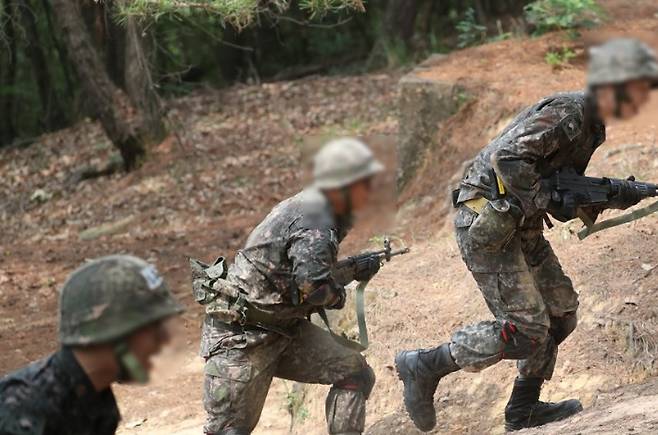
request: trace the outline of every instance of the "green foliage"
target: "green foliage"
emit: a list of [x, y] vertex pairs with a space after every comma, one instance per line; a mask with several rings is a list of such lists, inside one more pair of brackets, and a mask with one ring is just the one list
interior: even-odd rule
[[[219, 17], [223, 23], [229, 24], [238, 29], [243, 29], [252, 24], [259, 14], [270, 13], [281, 14], [291, 7], [291, 0], [269, 0], [265, 1], [255, 0], [129, 0], [121, 5], [119, 11], [119, 21], [124, 20], [128, 17], [133, 16], [150, 19], [158, 19], [166, 15], [188, 16], [197, 13], [203, 13]], [[330, 13], [336, 13], [351, 9], [364, 11], [362, 0], [299, 0], [299, 9], [305, 12], [312, 18], [320, 18]]]
[[487, 33], [487, 29], [485, 26], [478, 24], [475, 15], [475, 10], [472, 8], [468, 8], [465, 13], [464, 18], [455, 25], [458, 33], [458, 47], [463, 48], [483, 43], [486, 39]]
[[570, 48], [564, 45], [561, 49], [554, 50], [550, 50], [546, 53], [545, 58], [546, 63], [555, 68], [560, 68], [565, 66], [569, 63], [572, 58], [576, 57], [576, 53]]
[[304, 404], [304, 396], [303, 392], [293, 387], [288, 389], [285, 400], [285, 406], [288, 411], [293, 419], [293, 423], [303, 423], [310, 415], [308, 408]]
[[299, 0], [299, 6], [300, 10], [305, 11], [313, 18], [321, 17], [329, 13], [339, 13], [350, 9], [357, 10], [361, 12], [365, 12], [365, 8], [363, 2], [360, 0]]
[[525, 15], [526, 19], [534, 28], [534, 34], [539, 35], [551, 31], [594, 27], [604, 16], [603, 10], [599, 5], [596, 0], [537, 0], [525, 6]]

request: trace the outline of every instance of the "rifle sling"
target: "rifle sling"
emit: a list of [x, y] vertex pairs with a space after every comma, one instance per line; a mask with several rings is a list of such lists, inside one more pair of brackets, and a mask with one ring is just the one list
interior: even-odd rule
[[359, 331], [359, 343], [365, 350], [369, 347], [369, 343], [367, 327], [365, 315], [365, 289], [369, 281], [363, 281], [358, 284], [356, 291], [356, 312], [357, 320]]
[[355, 292], [357, 324], [359, 329], [359, 342], [355, 341], [334, 333], [332, 329], [325, 309], [323, 308], [318, 309], [317, 312], [325, 325], [336, 341], [343, 345], [362, 352], [368, 349], [369, 345], [369, 341], [365, 313], [365, 289], [369, 281], [359, 282]]
[[638, 209], [626, 214], [600, 222], [588, 227], [583, 228], [578, 234], [579, 239], [583, 240], [590, 235], [597, 232], [635, 221], [654, 213], [658, 212], [658, 202], [655, 202], [648, 206]]

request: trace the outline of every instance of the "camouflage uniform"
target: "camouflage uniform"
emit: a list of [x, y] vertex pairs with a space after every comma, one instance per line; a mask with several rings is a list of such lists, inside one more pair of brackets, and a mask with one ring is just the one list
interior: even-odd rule
[[88, 377], [76, 361], [70, 349], [64, 348], [46, 359], [35, 362], [19, 371], [8, 375], [0, 381], [0, 435], [71, 435], [82, 434], [95, 435], [114, 434], [120, 418], [115, 398], [110, 388], [100, 392], [96, 392]]
[[[495, 319], [462, 328], [452, 336], [450, 350], [455, 362], [466, 370], [479, 371], [504, 359], [518, 359], [519, 372], [526, 377], [551, 378], [557, 354], [557, 346], [575, 329], [578, 298], [570, 280], [564, 273], [550, 245], [542, 235], [543, 223], [549, 199], [540, 191], [539, 180], [560, 168], [570, 167], [583, 174], [594, 151], [605, 139], [605, 127], [592, 113], [586, 93], [566, 93], [549, 97], [524, 111], [476, 157], [463, 179], [458, 198], [459, 208], [455, 220], [457, 239], [463, 259], [474, 277]], [[502, 182], [509, 196], [489, 202], [479, 215], [464, 205], [467, 201], [488, 196], [497, 183], [492, 168]]]
[[143, 327], [181, 313], [182, 309], [174, 299], [164, 281], [153, 266], [138, 258], [126, 255], [113, 255], [90, 261], [71, 274], [61, 291], [59, 309], [60, 318], [59, 327], [60, 342], [63, 347], [56, 353], [0, 380], [0, 435], [38, 434], [49, 435], [71, 435], [84, 434], [95, 435], [114, 434], [121, 417], [111, 387], [97, 392], [88, 376], [78, 362], [72, 349], [83, 351], [86, 346], [112, 346], [120, 372], [119, 377], [124, 381], [145, 382], [148, 378], [147, 370], [139, 363], [128, 344], [131, 334]]
[[[244, 249], [238, 253], [226, 279], [238, 288], [251, 305], [272, 316], [276, 321], [257, 327], [225, 324], [208, 313], [204, 322], [201, 352], [206, 361], [205, 372], [204, 405], [208, 414], [205, 430], [207, 434], [236, 433], [250, 433], [258, 422], [272, 378], [277, 377], [302, 382], [332, 385], [326, 405], [328, 429], [331, 434], [363, 432], [365, 422], [365, 402], [374, 384], [374, 374], [361, 354], [326, 331], [310, 323], [306, 318], [324, 302], [308, 303], [307, 295], [321, 284], [344, 299], [344, 288], [332, 277], [332, 269], [336, 262], [338, 246], [349, 228], [349, 222], [337, 221], [325, 196], [316, 188], [310, 188], [278, 205], [251, 234]], [[298, 291], [304, 303], [292, 303]]]

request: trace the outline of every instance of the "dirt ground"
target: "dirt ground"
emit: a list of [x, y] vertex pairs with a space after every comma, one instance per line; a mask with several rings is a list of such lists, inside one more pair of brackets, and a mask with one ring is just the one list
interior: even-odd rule
[[[56, 349], [57, 291], [67, 274], [86, 259], [109, 253], [130, 252], [155, 262], [187, 307], [175, 345], [159, 359], [159, 375], [149, 387], [117, 387], [123, 418], [120, 434], [197, 434], [205, 417], [201, 404], [202, 361], [196, 356], [202, 311], [192, 300], [188, 283], [187, 256], [209, 259], [219, 254], [232, 255], [259, 219], [278, 201], [300, 188], [304, 181], [308, 155], [327, 136], [353, 133], [367, 138], [390, 167], [394, 167], [396, 83], [400, 73], [343, 78], [311, 78], [295, 82], [205, 92], [172, 102], [171, 118], [178, 134], [154, 149], [145, 167], [134, 173], [75, 184], [71, 174], [84, 165], [103, 163], [113, 151], [96, 124], [90, 122], [44, 137], [28, 149], [13, 149], [0, 152], [0, 373], [8, 372]], [[418, 434], [402, 411], [401, 387], [392, 367], [393, 355], [400, 349], [430, 346], [446, 341], [456, 328], [489, 317], [475, 284], [462, 263], [451, 232], [445, 198], [449, 183], [463, 161], [471, 157], [520, 107], [554, 91], [579, 89], [584, 83], [584, 56], [565, 68], [553, 71], [542, 59], [548, 47], [565, 44], [581, 49], [609, 33], [638, 34], [658, 48], [658, 2], [643, 0], [628, 2], [613, 0], [601, 2], [608, 8], [611, 22], [575, 42], [556, 34], [539, 38], [505, 41], [457, 52], [440, 65], [423, 73], [429, 78], [460, 82], [472, 93], [472, 98], [441, 130], [439, 145], [404, 195], [394, 224], [366, 217], [347, 241], [343, 254], [372, 246], [367, 240], [385, 233], [401, 237], [413, 252], [384, 267], [367, 290], [371, 348], [365, 353], [378, 378], [368, 409], [369, 434]], [[587, 410], [571, 421], [531, 433], [658, 433], [658, 389], [657, 376], [658, 330], [658, 254], [655, 249], [658, 217], [654, 215], [635, 223], [597, 234], [580, 243], [574, 233], [580, 226], [574, 222], [557, 226], [546, 234], [580, 294], [580, 325], [562, 347], [554, 380], [545, 386], [543, 396], [547, 401], [579, 396]], [[502, 433], [502, 413], [515, 373], [512, 362], [504, 362], [479, 374], [458, 373], [441, 382], [437, 395], [439, 425], [434, 433]], [[616, 123], [608, 127], [608, 140], [593, 161], [589, 174], [658, 180], [658, 94], [641, 115], [628, 123]], [[328, 386], [314, 386], [300, 392], [291, 382], [275, 381], [256, 434], [290, 434], [309, 434], [325, 434], [323, 405]], [[293, 419], [288, 405], [302, 394], [306, 398]], [[390, 171], [383, 185], [389, 186], [394, 174]]]

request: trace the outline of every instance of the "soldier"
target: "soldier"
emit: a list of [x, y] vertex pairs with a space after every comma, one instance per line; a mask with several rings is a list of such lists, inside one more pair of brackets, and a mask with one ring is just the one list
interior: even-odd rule
[[[420, 430], [429, 432], [436, 424], [433, 396], [441, 378], [460, 369], [477, 372], [506, 359], [518, 360], [518, 374], [505, 413], [506, 429], [511, 431], [541, 425], [566, 418], [582, 410], [581, 403], [576, 399], [551, 404], [539, 401], [541, 385], [553, 375], [558, 347], [577, 326], [578, 296], [542, 232], [548, 214], [562, 221], [574, 218], [573, 212], [558, 205], [542, 187], [540, 180], [563, 168], [573, 168], [582, 176], [593, 153], [605, 141], [605, 121], [615, 118], [626, 119], [635, 115], [648, 98], [650, 89], [658, 84], [658, 68], [653, 52], [640, 41], [618, 38], [592, 50], [586, 91], [553, 95], [520, 113], [504, 131], [481, 151], [467, 171], [455, 196], [457, 211], [455, 219], [456, 235], [463, 259], [478, 285], [495, 319], [465, 327], [455, 332], [450, 341], [435, 348], [401, 352], [396, 357], [396, 366], [404, 387], [404, 401], [409, 415]], [[609, 207], [623, 209], [640, 202], [636, 191], [624, 183]], [[583, 210], [594, 220], [601, 209]]]
[[34, 363], [0, 380], [0, 435], [102, 435], [115, 433], [120, 417], [111, 386], [115, 382], [147, 383], [151, 365], [150, 360], [170, 338], [163, 322], [168, 318], [183, 312], [154, 267], [140, 259], [125, 254], [100, 258], [86, 264], [72, 274], [63, 287], [60, 299], [60, 335], [61, 349], [49, 357]]
[[[347, 138], [329, 142], [316, 154], [314, 162], [314, 183], [308, 188], [277, 205], [249, 236], [245, 248], [238, 252], [221, 286], [232, 288], [207, 305], [202, 337], [201, 354], [205, 359], [204, 405], [208, 415], [205, 434], [244, 435], [251, 433], [257, 424], [273, 377], [301, 382], [332, 385], [326, 400], [326, 418], [329, 434], [357, 435], [363, 432], [365, 423], [365, 403], [375, 383], [374, 373], [360, 352], [352, 347], [349, 342], [311, 323], [308, 319], [311, 314], [322, 309], [341, 309], [345, 302], [345, 285], [354, 280], [369, 280], [380, 269], [377, 261], [370, 262], [341, 282], [333, 273], [339, 245], [351, 227], [353, 212], [362, 209], [369, 199], [372, 177], [383, 169], [367, 146], [358, 140]], [[237, 316], [238, 322], [218, 316], [216, 304], [226, 304]]]

